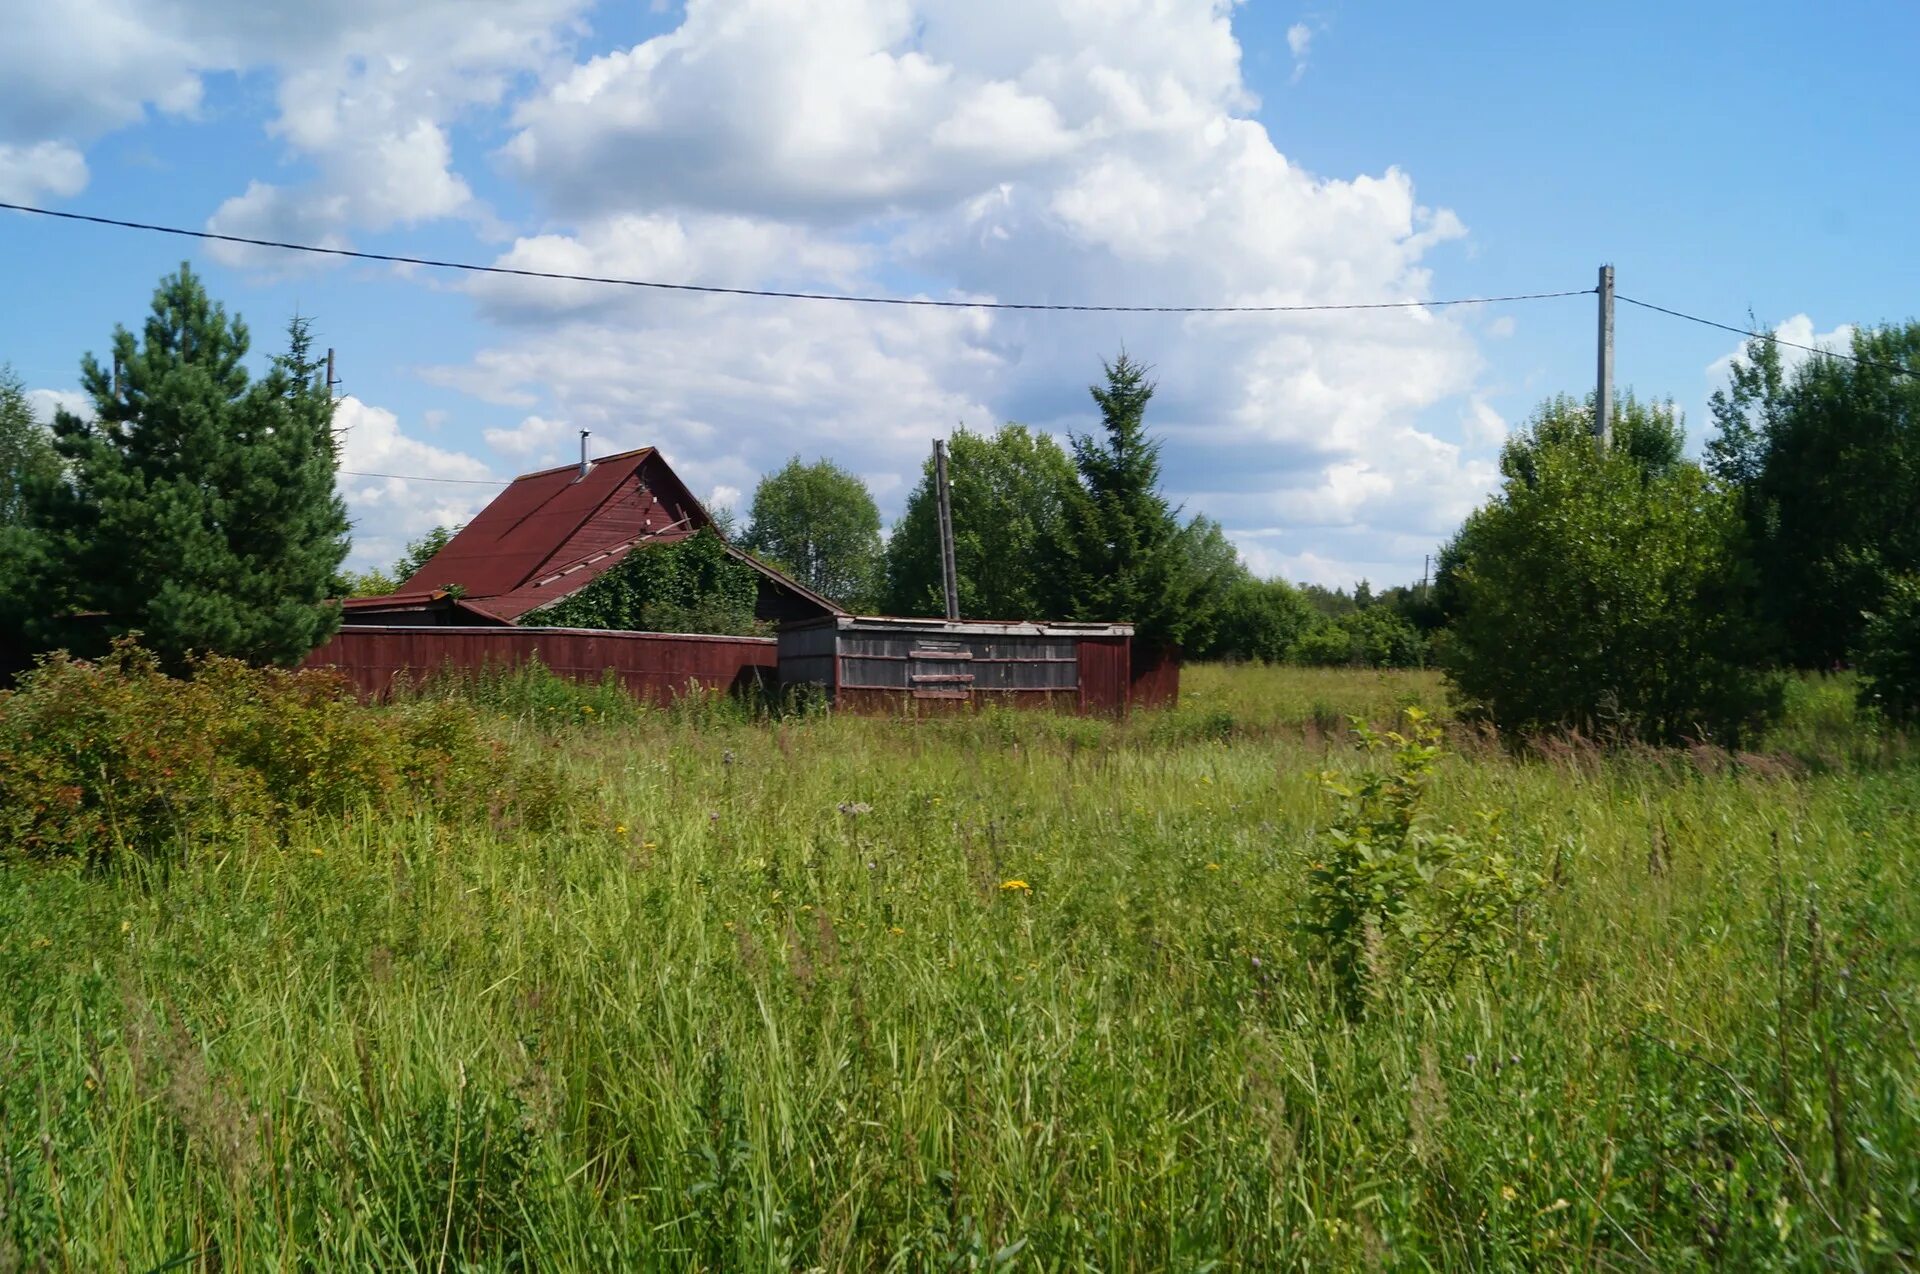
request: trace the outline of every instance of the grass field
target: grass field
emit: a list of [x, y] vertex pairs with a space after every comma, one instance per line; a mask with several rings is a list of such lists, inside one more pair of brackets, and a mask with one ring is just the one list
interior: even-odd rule
[[1436, 770], [1423, 808], [1436, 828], [1502, 810], [1511, 859], [1540, 880], [1523, 911], [1489, 919], [1493, 954], [1439, 983], [1396, 967], [1393, 945], [1370, 937], [1363, 1007], [1346, 1011], [1321, 946], [1298, 925], [1339, 804], [1320, 776], [1373, 764], [1343, 737], [1347, 712], [1387, 725], [1405, 705], [1445, 706], [1430, 675], [1195, 668], [1180, 708], [1116, 724], [1032, 714], [916, 723], [817, 716], [756, 723], [723, 708], [637, 714], [604, 693], [498, 686], [483, 702], [491, 727], [566, 772], [582, 793], [552, 832], [499, 831], [482, 811], [314, 818], [276, 847], [101, 875], [72, 866], [0, 865], [0, 1269], [645, 1269], [1902, 1268], [1920, 1259], [1920, 766], [1852, 717], [1844, 687], [1806, 683], [1777, 746], [1739, 760], [1707, 752], [1606, 758], [1571, 744], [1513, 757], [1462, 731]]

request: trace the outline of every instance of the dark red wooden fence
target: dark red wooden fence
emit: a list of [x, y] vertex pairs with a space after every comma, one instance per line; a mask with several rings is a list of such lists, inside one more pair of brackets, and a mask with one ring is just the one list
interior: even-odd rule
[[1077, 640], [1079, 704], [1082, 713], [1121, 715], [1126, 712], [1129, 702], [1129, 663], [1131, 639], [1125, 636], [1101, 637], [1084, 636]]
[[516, 627], [370, 626], [344, 626], [332, 639], [307, 657], [305, 667], [333, 667], [347, 676], [361, 693], [371, 698], [385, 697], [396, 685], [415, 683], [444, 669], [478, 670], [487, 666], [513, 667], [537, 658], [555, 673], [572, 679], [598, 682], [609, 669], [639, 698], [665, 703], [695, 685], [711, 690], [730, 691], [777, 684], [777, 643], [769, 638], [640, 633], [558, 628]]
[[1164, 649], [1155, 651], [1136, 644], [1131, 653], [1130, 682], [1130, 702], [1134, 707], [1151, 708], [1177, 706], [1179, 695], [1181, 662], [1177, 651]]

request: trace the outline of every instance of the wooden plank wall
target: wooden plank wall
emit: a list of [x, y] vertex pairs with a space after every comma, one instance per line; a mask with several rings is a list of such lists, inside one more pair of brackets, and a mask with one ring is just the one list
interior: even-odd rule
[[1125, 714], [1129, 704], [1130, 639], [1123, 636], [1110, 637], [1081, 637], [1078, 642], [1079, 676], [1079, 706], [1083, 713], [1115, 715]]
[[572, 679], [597, 682], [610, 669], [635, 696], [662, 704], [686, 692], [690, 685], [724, 692], [778, 684], [777, 644], [774, 639], [517, 627], [348, 626], [307, 657], [302, 666], [334, 668], [346, 675], [364, 696], [381, 699], [400, 684], [414, 684], [447, 667], [476, 670], [489, 666], [515, 667], [536, 657], [555, 673]]

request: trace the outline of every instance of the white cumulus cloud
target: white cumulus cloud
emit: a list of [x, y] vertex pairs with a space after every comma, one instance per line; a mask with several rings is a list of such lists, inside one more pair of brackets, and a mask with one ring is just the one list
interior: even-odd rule
[[[1290, 305], [1429, 297], [1432, 254], [1466, 232], [1452, 212], [1422, 203], [1406, 171], [1327, 177], [1292, 162], [1250, 110], [1229, 3], [1040, 3], [868, 0], [805, 9], [768, 0], [693, 0], [672, 32], [579, 62], [521, 104], [501, 158], [555, 219], [499, 257], [500, 264], [723, 286], [899, 293], [963, 300]], [[466, 364], [433, 369], [439, 382], [632, 441], [659, 443], [697, 481], [743, 488], [790, 453], [829, 454], [886, 488], [907, 486], [929, 438], [960, 419], [980, 428], [1014, 416], [1059, 433], [1091, 424], [1085, 386], [1123, 345], [1153, 364], [1161, 387], [1150, 420], [1167, 438], [1167, 481], [1188, 508], [1226, 518], [1229, 530], [1291, 525], [1294, 552], [1324, 542], [1358, 565], [1418, 561], [1494, 483], [1485, 416], [1439, 405], [1475, 392], [1482, 364], [1471, 333], [1454, 319], [1414, 310], [1315, 316], [1035, 316], [985, 310], [882, 312], [816, 304], [622, 292], [588, 285], [486, 280], [473, 287], [488, 314], [514, 329]]]
[[0, 198], [12, 202], [29, 202], [47, 195], [63, 198], [78, 194], [87, 184], [89, 173], [84, 156], [74, 147], [60, 142], [42, 141], [27, 145], [0, 143]]
[[[1783, 373], [1789, 376], [1813, 354], [1809, 348], [1844, 353], [1850, 352], [1855, 325], [1843, 323], [1824, 333], [1817, 332], [1813, 321], [1809, 315], [1803, 313], [1795, 315], [1776, 326], [1771, 334], [1778, 338]], [[1745, 340], [1708, 366], [1705, 372], [1716, 387], [1725, 384], [1733, 367], [1747, 365]]]
[[438, 526], [464, 522], [501, 490], [497, 486], [425, 479], [487, 479], [495, 476], [481, 460], [461, 452], [432, 445], [405, 433], [396, 414], [348, 395], [335, 406], [334, 427], [341, 438], [337, 483], [353, 525], [352, 567], [386, 566], [398, 557], [409, 541]]

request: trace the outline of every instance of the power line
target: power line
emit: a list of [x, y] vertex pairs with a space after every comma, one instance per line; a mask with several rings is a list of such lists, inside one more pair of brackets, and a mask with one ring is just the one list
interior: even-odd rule
[[542, 271], [269, 240], [1, 202], [0, 208], [58, 219], [269, 249], [465, 272], [704, 294], [929, 308], [1108, 313], [1288, 313], [1439, 308], [1549, 299], [1592, 294], [1593, 288], [1499, 296], [1355, 303], [1249, 305], [1204, 305], [1084, 304], [949, 300], [929, 298], [821, 293], [730, 287]]
[[353, 471], [337, 470], [336, 472], [344, 476], [442, 483], [503, 486], [512, 484], [509, 480], [479, 479], [466, 479]]
[[1678, 311], [1616, 293], [1617, 300], [1646, 309], [1750, 338], [1757, 339], [1823, 356], [1841, 359], [1863, 366], [1905, 375], [1920, 374], [1905, 366], [1866, 359], [1829, 349], [1789, 341], [1774, 334], [1755, 331]]

